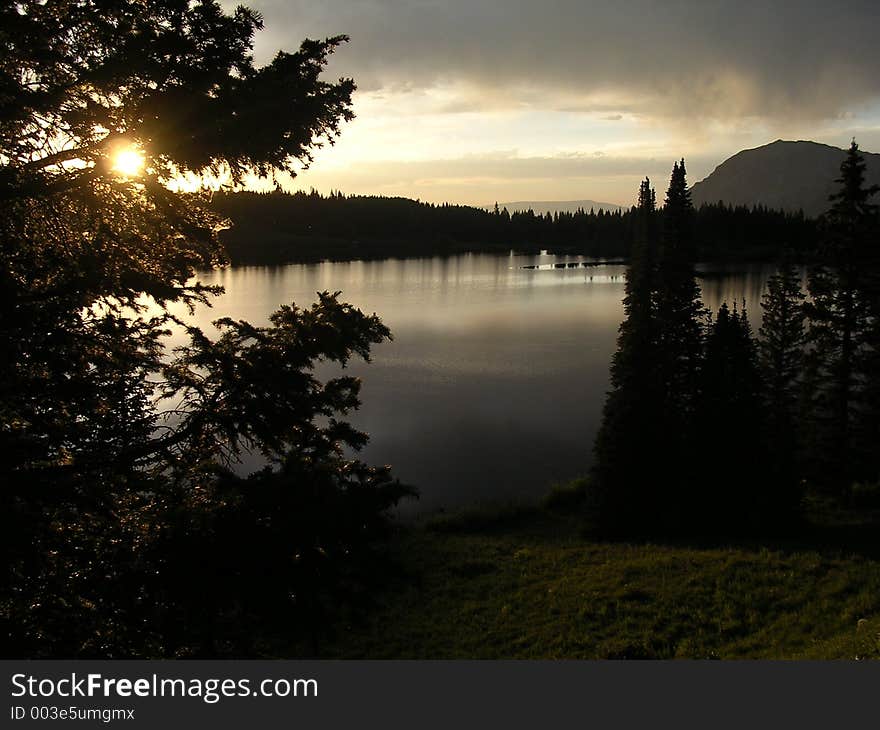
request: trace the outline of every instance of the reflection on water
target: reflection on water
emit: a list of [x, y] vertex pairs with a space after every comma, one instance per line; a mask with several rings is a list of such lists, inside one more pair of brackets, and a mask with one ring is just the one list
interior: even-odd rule
[[[342, 291], [342, 298], [368, 313], [376, 312], [391, 329], [395, 341], [376, 347], [372, 364], [353, 363], [349, 370], [363, 378], [362, 408], [351, 420], [372, 437], [362, 456], [369, 462], [392, 464], [398, 477], [419, 487], [423, 495], [417, 509], [433, 509], [484, 500], [536, 498], [552, 483], [585, 473], [590, 465], [592, 444], [608, 384], [608, 369], [621, 317], [625, 267], [618, 264], [556, 268], [554, 263], [584, 261], [575, 257], [466, 255], [448, 258], [343, 262], [273, 267], [244, 267], [204, 273], [201, 280], [227, 288], [212, 309], [200, 309], [195, 318], [201, 325], [225, 315], [262, 324], [281, 303], [311, 304], [318, 290]], [[739, 266], [726, 272], [713, 266], [700, 281], [706, 305], [717, 309], [722, 300], [745, 299], [755, 326], [760, 315], [759, 300], [771, 270], [764, 266]]]

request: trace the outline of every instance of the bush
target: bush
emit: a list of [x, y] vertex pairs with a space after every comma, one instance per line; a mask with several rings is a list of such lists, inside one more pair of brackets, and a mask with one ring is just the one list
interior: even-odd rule
[[543, 499], [541, 503], [545, 509], [556, 512], [572, 512], [581, 510], [586, 505], [590, 484], [590, 480], [586, 477], [581, 477], [566, 483], [554, 485], [549, 492]]

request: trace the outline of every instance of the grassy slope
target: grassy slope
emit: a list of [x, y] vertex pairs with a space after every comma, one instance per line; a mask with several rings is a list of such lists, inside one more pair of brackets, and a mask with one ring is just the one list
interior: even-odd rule
[[880, 657], [880, 622], [870, 618], [880, 614], [880, 559], [837, 548], [732, 546], [699, 547], [592, 542], [581, 536], [578, 521], [542, 509], [508, 514], [460, 516], [411, 530], [400, 537], [397, 549], [409, 577], [388, 588], [365, 625], [345, 627], [321, 653], [337, 658], [831, 658]]

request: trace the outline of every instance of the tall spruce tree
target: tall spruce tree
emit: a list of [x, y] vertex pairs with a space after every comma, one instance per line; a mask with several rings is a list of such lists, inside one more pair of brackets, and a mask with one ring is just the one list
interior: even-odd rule
[[766, 440], [772, 454], [771, 465], [772, 475], [780, 491], [780, 497], [793, 503], [798, 499], [798, 483], [797, 458], [801, 438], [798, 414], [805, 353], [805, 296], [802, 290], [800, 272], [787, 258], [780, 265], [776, 273], [769, 279], [766, 293], [762, 296], [761, 305], [763, 310], [762, 325], [759, 331], [759, 360], [763, 381], [763, 399], [766, 421]]
[[840, 190], [830, 197], [831, 207], [824, 219], [824, 241], [821, 262], [811, 269], [808, 283], [811, 299], [806, 306], [809, 322], [808, 388], [812, 395], [811, 449], [814, 479], [846, 495], [854, 480], [876, 477], [876, 443], [865, 437], [877, 426], [871, 426], [878, 404], [870, 402], [876, 393], [877, 361], [877, 280], [873, 268], [877, 262], [877, 206], [870, 201], [878, 188], [865, 185], [865, 163], [854, 140], [841, 167]]
[[684, 418], [692, 406], [696, 391], [694, 384], [699, 368], [701, 352], [701, 319], [703, 311], [693, 263], [694, 256], [693, 219], [694, 211], [687, 183], [684, 160], [674, 165], [662, 215], [662, 241], [658, 263], [658, 280], [655, 298], [659, 333], [660, 362], [667, 394], [674, 404], [672, 411]]
[[764, 438], [761, 384], [756, 345], [744, 301], [741, 309], [722, 304], [715, 317], [708, 319], [698, 404], [695, 422], [698, 427], [695, 442], [699, 454], [697, 460], [712, 488], [695, 494], [693, 508], [705, 528], [723, 527], [739, 531], [756, 525], [778, 514], [778, 496], [766, 470], [767, 452]]
[[[627, 277], [624, 320], [612, 366], [612, 389], [606, 402], [603, 424], [596, 441], [596, 476], [600, 515], [605, 526], [630, 532], [679, 530], [687, 527], [695, 477], [692, 450], [693, 424], [702, 347], [700, 291], [696, 283], [693, 265], [692, 204], [686, 182], [684, 160], [674, 165], [661, 221], [657, 220], [655, 196], [647, 180], [640, 187], [636, 240]], [[655, 251], [654, 241], [661, 242]]]
[[610, 375], [612, 388], [608, 395], [603, 413], [603, 422], [597, 435], [594, 448], [596, 459], [594, 471], [599, 502], [598, 513], [604, 528], [638, 530], [647, 528], [655, 513], [652, 472], [656, 459], [655, 450], [660, 443], [657, 427], [660, 422], [661, 395], [653, 364], [656, 358], [656, 330], [655, 315], [657, 210], [655, 193], [647, 178], [640, 184], [634, 245], [626, 278], [624, 304], [625, 318], [619, 329], [618, 348], [612, 360]]
[[702, 305], [694, 268], [693, 206], [687, 185], [684, 159], [674, 164], [662, 214], [662, 234], [657, 269], [657, 286], [655, 297], [657, 336], [657, 352], [653, 365], [656, 369], [663, 400], [661, 427], [664, 437], [663, 455], [659, 463], [665, 482], [662, 486], [668, 497], [663, 519], [670, 525], [680, 524], [688, 519], [686, 512], [695, 478], [692, 447], [695, 407], [699, 389], [699, 375], [702, 353]]
[[865, 163], [854, 140], [847, 158], [841, 168], [841, 191], [832, 198], [834, 205], [829, 213], [829, 219], [838, 236], [851, 242], [860, 266], [859, 277], [856, 283], [858, 300], [866, 315], [865, 327], [857, 352], [856, 364], [860, 379], [861, 395], [854, 429], [853, 440], [859, 466], [856, 479], [874, 482], [880, 481], [880, 364], [880, 185], [865, 185]]

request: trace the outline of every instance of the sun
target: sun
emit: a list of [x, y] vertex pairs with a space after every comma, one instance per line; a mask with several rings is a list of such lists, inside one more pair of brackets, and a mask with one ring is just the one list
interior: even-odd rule
[[144, 156], [137, 147], [131, 145], [119, 148], [114, 154], [112, 166], [113, 170], [125, 177], [135, 177], [140, 175], [143, 170], [145, 162]]

